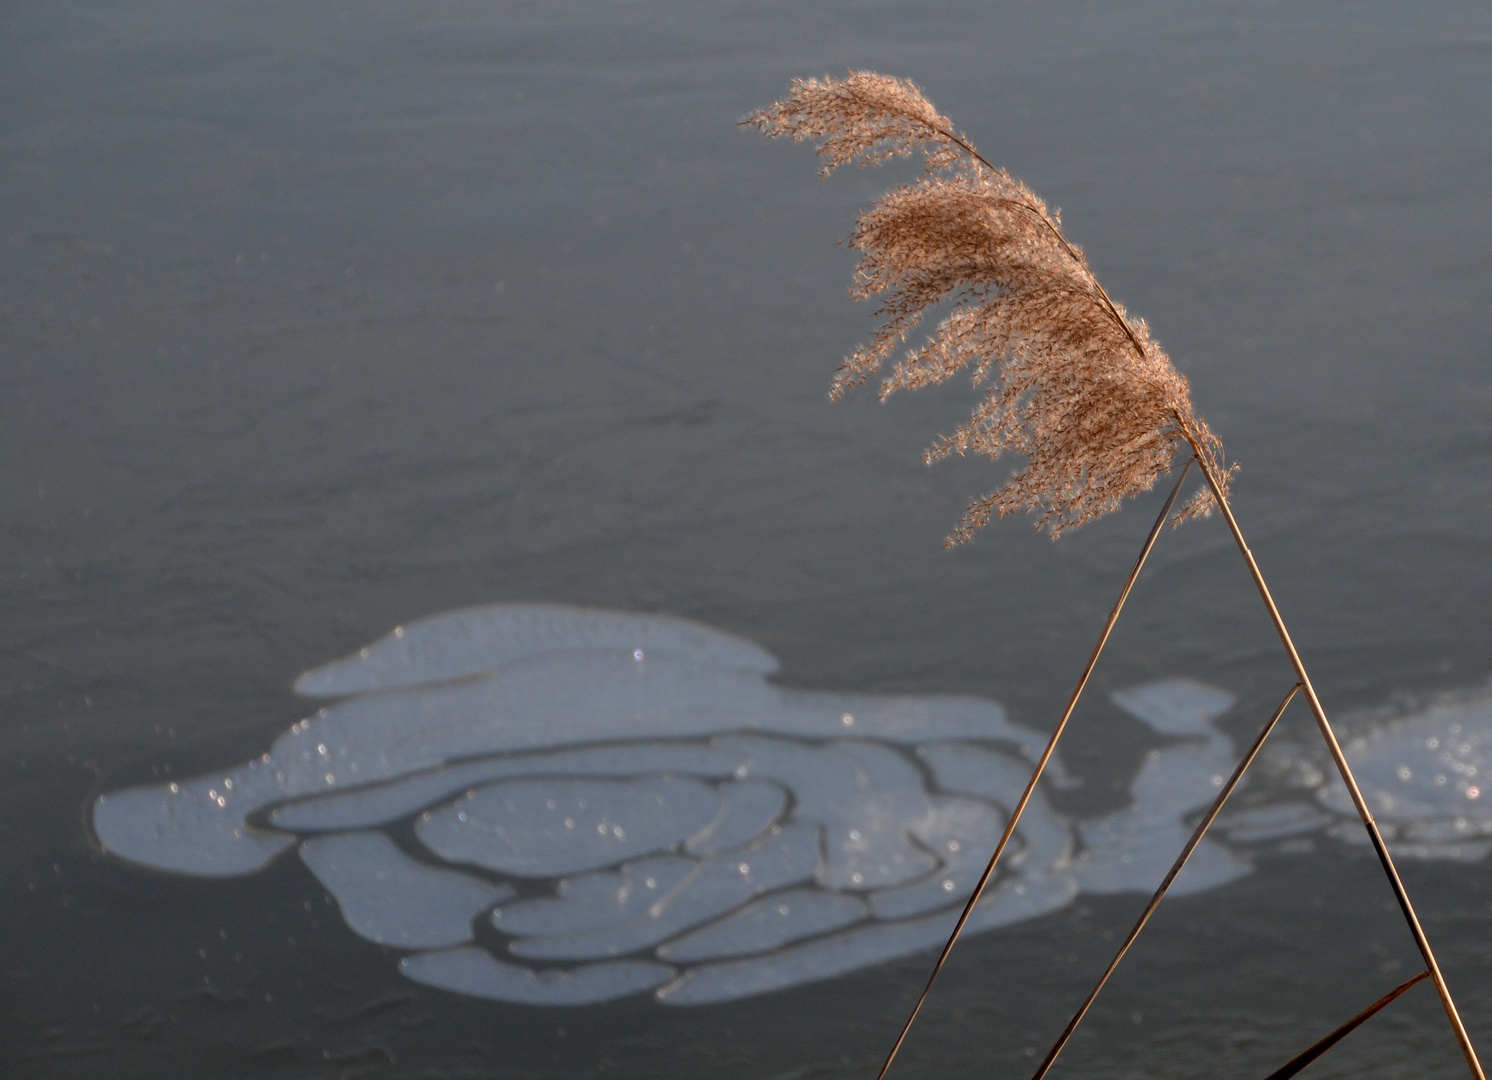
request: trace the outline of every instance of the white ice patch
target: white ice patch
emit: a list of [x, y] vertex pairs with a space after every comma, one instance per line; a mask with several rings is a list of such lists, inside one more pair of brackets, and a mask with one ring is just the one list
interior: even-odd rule
[[629, 863], [614, 871], [605, 871], [559, 880], [553, 896], [522, 899], [499, 907], [491, 916], [495, 928], [516, 938], [541, 939], [605, 929], [645, 916], [651, 907], [685, 889], [700, 865], [696, 860], [676, 855], [664, 855]]
[[1235, 843], [1255, 843], [1284, 840], [1320, 831], [1335, 821], [1332, 817], [1309, 803], [1285, 802], [1251, 807], [1234, 812], [1230, 811], [1215, 824], [1214, 829]]
[[[1157, 886], [1192, 834], [1191, 815], [1211, 804], [1237, 764], [1238, 755], [1229, 739], [1212, 722], [1232, 707], [1236, 700], [1232, 694], [1185, 679], [1166, 679], [1119, 691], [1111, 696], [1115, 704], [1162, 734], [1192, 738], [1187, 742], [1150, 751], [1131, 787], [1132, 804], [1127, 809], [1078, 825], [1085, 849], [1076, 865], [1082, 891], [1095, 893], [1150, 892]], [[1169, 892], [1180, 896], [1212, 889], [1249, 874], [1252, 866], [1210, 838], [1201, 841]]]
[[300, 857], [337, 901], [343, 917], [354, 932], [375, 943], [405, 948], [439, 948], [457, 945], [473, 940], [473, 922], [479, 914], [514, 895], [511, 887], [493, 884], [453, 870], [431, 866], [406, 855], [382, 832], [355, 832], [309, 838], [300, 845]]
[[673, 849], [709, 825], [719, 814], [722, 800], [711, 784], [690, 778], [650, 777], [629, 780], [562, 779], [558, 778], [510, 780], [474, 789], [450, 804], [422, 814], [416, 825], [417, 836], [428, 849], [447, 861], [472, 864], [515, 877], [550, 878], [613, 865], [640, 855]]
[[682, 659], [715, 668], [736, 668], [768, 675], [777, 669], [777, 659], [756, 644], [684, 619], [663, 615], [640, 617], [621, 613], [553, 605], [494, 605], [444, 613], [402, 626], [353, 655], [301, 674], [294, 687], [303, 696], [333, 698], [384, 690], [425, 685], [491, 674], [525, 659], [562, 654], [625, 653], [638, 662], [662, 658]]
[[[765, 681], [777, 662], [757, 646], [683, 620], [542, 606], [502, 605], [421, 620], [346, 659], [302, 675], [298, 690], [334, 700], [291, 727], [253, 764], [209, 777], [109, 794], [94, 805], [94, 828], [108, 852], [138, 864], [208, 877], [253, 872], [299, 841], [303, 861], [334, 896], [351, 929], [373, 941], [409, 950], [401, 970], [420, 981], [494, 999], [536, 1003], [590, 1003], [698, 977], [663, 1000], [723, 1000], [765, 987], [820, 978], [933, 946], [966, 898], [1045, 739], [1008, 721], [999, 704], [975, 698], [836, 694], [782, 689]], [[1067, 868], [1073, 831], [1037, 797], [971, 929], [1034, 917], [1068, 903], [1077, 887]], [[383, 829], [408, 838], [410, 827], [423, 852], [406, 852]]]
[[418, 953], [400, 960], [400, 973], [419, 983], [475, 997], [531, 1005], [573, 1006], [599, 1003], [654, 989], [674, 979], [675, 969], [662, 964], [640, 960], [624, 960], [540, 971], [496, 960], [487, 950], [469, 946], [445, 951]]
[[1232, 708], [1237, 698], [1230, 693], [1186, 678], [1168, 678], [1116, 691], [1111, 696], [1111, 700], [1126, 712], [1160, 732], [1174, 736], [1201, 736], [1212, 738], [1217, 734], [1212, 722]]
[[[1476, 861], [1492, 852], [1492, 787], [1487, 786], [1492, 760], [1492, 695], [1445, 700], [1347, 742], [1343, 749], [1365, 798], [1395, 855]], [[1320, 805], [1344, 819], [1331, 829], [1333, 835], [1353, 843], [1368, 843], [1367, 835], [1357, 821], [1349, 794], [1334, 773], [1323, 773], [1317, 792]]]
[[[680, 619], [532, 605], [495, 605], [417, 621], [353, 656], [307, 673], [296, 685], [303, 694], [342, 696], [291, 727], [255, 762], [198, 778], [105, 794], [93, 805], [93, 828], [106, 851], [141, 866], [211, 878], [252, 873], [294, 845], [359, 935], [409, 952], [399, 963], [409, 979], [475, 996], [537, 1005], [586, 1004], [652, 990], [666, 1004], [720, 1002], [837, 975], [940, 946], [981, 873], [1046, 738], [1009, 722], [998, 704], [975, 698], [839, 694], [781, 689], [765, 681], [776, 661], [755, 645]], [[1150, 755], [1133, 783], [1131, 806], [1097, 821], [1071, 822], [1035, 791], [1002, 865], [968, 924], [970, 933], [1034, 918], [1067, 905], [1077, 893], [1153, 890], [1237, 758], [1214, 721], [1234, 703], [1227, 692], [1177, 678], [1120, 691], [1113, 700], [1154, 729], [1181, 740]], [[1483, 741], [1492, 737], [1492, 708], [1485, 702], [1427, 714], [1350, 746], [1381, 819], [1418, 853], [1475, 857], [1492, 845], [1492, 827], [1478, 788]], [[1237, 843], [1348, 826], [1329, 791], [1315, 803], [1249, 806], [1219, 825]], [[1209, 840], [1177, 883], [1179, 893], [1213, 887], [1248, 872], [1249, 863]], [[383, 828], [416, 839], [422, 851], [402, 849]]]
[[648, 773], [676, 773], [713, 778], [727, 778], [741, 763], [740, 758], [697, 743], [657, 743], [594, 747], [543, 754], [511, 755], [443, 767], [379, 784], [302, 800], [275, 808], [268, 817], [271, 826], [296, 831], [319, 831], [374, 827], [396, 821], [451, 796], [492, 780], [531, 775], [558, 775], [628, 777]]
[[594, 929], [525, 938], [511, 942], [510, 951], [516, 956], [539, 960], [586, 960], [627, 955], [654, 948], [687, 931], [731, 912], [763, 893], [811, 880], [820, 863], [818, 831], [800, 823], [766, 835], [747, 849], [697, 863], [684, 880], [629, 919]]
[[283, 779], [269, 762], [255, 761], [243, 766], [186, 780], [128, 789], [99, 796], [93, 808], [93, 826], [100, 843], [110, 852], [144, 867], [198, 876], [227, 877], [257, 872], [294, 843], [293, 836], [251, 828], [245, 820], [253, 811], [285, 794]]
[[688, 962], [772, 951], [799, 939], [816, 936], [864, 920], [869, 913], [866, 903], [855, 897], [807, 889], [783, 891], [740, 907], [717, 922], [675, 938], [658, 949], [658, 955], [666, 960]]

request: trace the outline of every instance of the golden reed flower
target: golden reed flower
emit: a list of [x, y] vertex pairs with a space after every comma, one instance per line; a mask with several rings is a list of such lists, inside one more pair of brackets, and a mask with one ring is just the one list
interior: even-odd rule
[[[862, 253], [851, 294], [858, 300], [881, 295], [881, 326], [873, 339], [846, 358], [831, 384], [831, 400], [867, 381], [932, 306], [951, 299], [951, 310], [925, 344], [908, 352], [881, 382], [882, 400], [896, 390], [936, 384], [965, 368], [986, 393], [968, 421], [925, 452], [927, 463], [970, 451], [993, 458], [1014, 451], [1027, 459], [1003, 487], [971, 504], [947, 544], [966, 542], [996, 512], [1034, 511], [1051, 537], [1117, 509], [1123, 499], [1151, 489], [1178, 451], [1203, 457], [1225, 489], [1233, 470], [1225, 466], [1221, 444], [1192, 406], [1186, 381], [1140, 321], [1111, 299], [1092, 273], [1081, 250], [1065, 239], [1058, 214], [1019, 181], [986, 161], [910, 81], [868, 72], [849, 72], [844, 79], [794, 79], [789, 97], [742, 120], [769, 136], [818, 141], [822, 176], [851, 161], [865, 166], [922, 151], [925, 174], [914, 183], [895, 187], [859, 216], [849, 244]], [[1171, 522], [1209, 514], [1215, 506], [1211, 491], [1203, 487]]]

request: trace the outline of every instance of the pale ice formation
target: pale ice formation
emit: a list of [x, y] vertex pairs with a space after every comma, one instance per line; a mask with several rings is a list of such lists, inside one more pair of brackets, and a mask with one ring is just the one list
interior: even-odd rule
[[[1165, 735], [1188, 737], [1186, 741], [1150, 751], [1130, 788], [1134, 803], [1122, 811], [1078, 825], [1085, 849], [1076, 869], [1082, 889], [1090, 893], [1149, 892], [1160, 882], [1191, 835], [1196, 817], [1211, 804], [1237, 764], [1239, 752], [1211, 722], [1233, 707], [1234, 695], [1187, 679], [1169, 679], [1115, 692], [1111, 699], [1123, 710]], [[1250, 873], [1251, 865], [1208, 837], [1196, 848], [1169, 892], [1178, 896], [1215, 888]]]
[[[835, 694], [784, 689], [766, 681], [777, 662], [757, 645], [682, 619], [536, 605], [498, 605], [432, 617], [399, 629], [355, 655], [301, 675], [296, 690], [329, 703], [288, 729], [260, 759], [196, 779], [108, 793], [93, 806], [93, 830], [108, 853], [141, 866], [211, 878], [254, 873], [290, 847], [335, 899], [350, 930], [368, 940], [405, 951], [399, 970], [415, 981], [478, 997], [540, 1005], [586, 1004], [649, 991], [666, 1004], [715, 1003], [827, 978], [935, 947], [945, 939], [1004, 827], [1046, 738], [1009, 722], [998, 703], [969, 697]], [[1174, 678], [1117, 692], [1114, 703], [1174, 741], [1151, 754], [1133, 782], [1131, 806], [1098, 820], [1074, 822], [1055, 812], [1038, 789], [998, 875], [971, 918], [970, 932], [1016, 923], [1062, 908], [1079, 892], [1151, 891], [1235, 762], [1236, 750], [1213, 722], [1234, 704], [1227, 692]], [[1363, 767], [1388, 821], [1403, 807], [1401, 829], [1430, 855], [1458, 842], [1492, 846], [1492, 820], [1474, 817], [1480, 732], [1492, 731], [1492, 708], [1434, 718], [1427, 736], [1413, 723], [1352, 747]], [[1325, 784], [1315, 801], [1252, 807], [1226, 819], [1228, 841], [1245, 845], [1330, 827], [1348, 835], [1340, 803]], [[1227, 845], [1205, 841], [1174, 888], [1197, 893], [1248, 873], [1251, 865]]]
[[[1343, 740], [1343, 749], [1366, 800], [1395, 856], [1478, 861], [1492, 851], [1492, 806], [1485, 788], [1492, 763], [1492, 693], [1451, 695], [1390, 720], [1353, 724], [1366, 730]], [[1274, 763], [1288, 773], [1296, 786], [1314, 794], [1314, 801], [1284, 802], [1249, 811], [1226, 822], [1230, 839], [1247, 842], [1304, 834], [1325, 827], [1331, 835], [1351, 843], [1366, 844], [1370, 841], [1358, 821], [1347, 790], [1324, 755], [1291, 747]]]

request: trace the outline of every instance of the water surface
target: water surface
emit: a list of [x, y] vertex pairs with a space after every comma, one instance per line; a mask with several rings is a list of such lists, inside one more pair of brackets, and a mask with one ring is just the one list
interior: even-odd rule
[[[534, 602], [686, 617], [758, 645], [782, 661], [770, 683], [801, 693], [978, 697], [1036, 736], [1049, 728], [1157, 505], [1151, 500], [1053, 545], [1008, 520], [951, 555], [940, 544], [964, 504], [1004, 475], [983, 462], [921, 467], [919, 448], [965, 414], [965, 390], [827, 405], [828, 373], [873, 324], [847, 297], [853, 211], [906, 172], [850, 173], [819, 183], [806, 148], [764, 143], [732, 125], [799, 75], [863, 66], [913, 77], [983, 150], [1054, 203], [1111, 293], [1149, 320], [1242, 469], [1236, 508], [1330, 711], [1375, 746], [1391, 746], [1397, 718], [1486, 683], [1489, 630], [1489, 211], [1487, 105], [1492, 19], [1476, 4], [820, 4], [747, 3], [232, 5], [60, 3], [14, 10], [0, 46], [0, 317], [6, 596], [0, 767], [1, 1059], [18, 1076], [866, 1075], [927, 970], [926, 954], [727, 1004], [668, 1010], [645, 994], [564, 1010], [475, 999], [412, 983], [348, 922], [302, 857], [215, 882], [139, 870], [98, 850], [87, 818], [98, 794], [205, 774], [256, 758], [307, 711], [293, 680], [423, 616], [494, 602]], [[1412, 971], [1413, 951], [1364, 850], [1308, 828], [1294, 851], [1247, 847], [1252, 873], [1167, 905], [1069, 1052], [1072, 1076], [1261, 1076]], [[1072, 821], [1099, 822], [1131, 805], [1150, 750], [1186, 748], [1112, 703], [1111, 692], [1181, 676], [1237, 695], [1217, 727], [1239, 745], [1290, 681], [1222, 526], [1213, 521], [1164, 537], [1073, 729], [1053, 807]], [[972, 940], [957, 956], [900, 1066], [910, 1075], [1018, 1074], [1059, 1028], [1142, 900], [1132, 892], [1096, 895]], [[1492, 1048], [1487, 863], [1426, 857], [1405, 872], [1475, 1039]], [[1315, 1068], [1323, 1076], [1456, 1076], [1461, 1066], [1423, 987]], [[1312, 732], [1292, 713], [1277, 767], [1250, 791], [1286, 803]]]

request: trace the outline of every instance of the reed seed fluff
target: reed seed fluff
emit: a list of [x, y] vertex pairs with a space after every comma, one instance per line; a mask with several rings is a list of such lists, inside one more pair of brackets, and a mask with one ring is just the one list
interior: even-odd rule
[[[850, 295], [858, 299], [880, 298], [878, 332], [843, 361], [831, 384], [831, 400], [868, 381], [935, 304], [951, 302], [951, 310], [924, 344], [907, 352], [881, 381], [880, 396], [940, 383], [964, 370], [984, 395], [966, 423], [935, 441], [924, 454], [927, 463], [970, 452], [995, 459], [1012, 452], [1026, 459], [1001, 488], [973, 502], [947, 542], [965, 543], [995, 513], [1034, 512], [1037, 526], [1053, 537], [1116, 510], [1123, 500], [1151, 489], [1179, 452], [1200, 457], [1225, 492], [1232, 474], [1220, 442], [1192, 407], [1188, 385], [1141, 320], [1130, 315], [1099, 284], [1080, 249], [1067, 240], [1058, 214], [1011, 174], [990, 164], [910, 80], [853, 70], [843, 79], [795, 79], [787, 97], [741, 121], [768, 136], [817, 141], [822, 176], [849, 162], [867, 166], [921, 151], [926, 169], [917, 181], [892, 188], [859, 216], [848, 243], [861, 254]], [[1214, 510], [1213, 493], [1204, 487], [1173, 518], [1172, 525]]]

